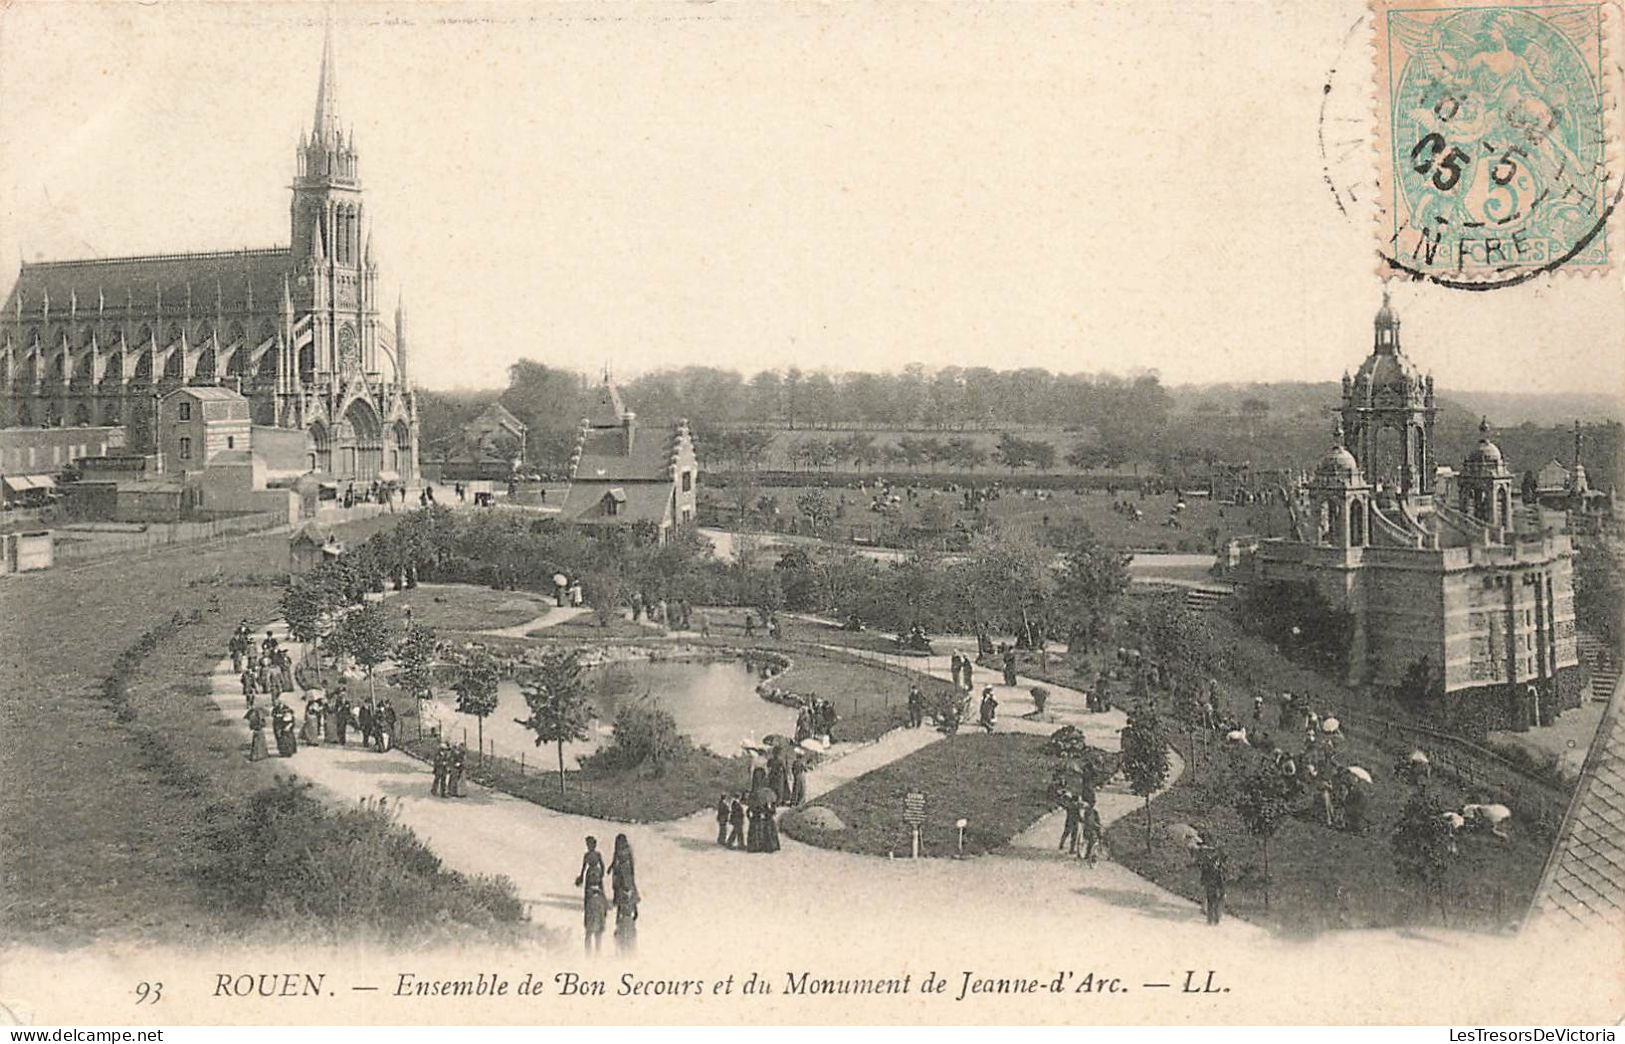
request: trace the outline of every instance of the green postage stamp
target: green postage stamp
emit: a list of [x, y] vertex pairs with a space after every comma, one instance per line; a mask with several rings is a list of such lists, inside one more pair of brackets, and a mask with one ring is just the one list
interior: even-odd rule
[[1377, 233], [1391, 268], [1450, 286], [1485, 288], [1512, 285], [1552, 271], [1601, 272], [1610, 265], [1609, 219], [1620, 199], [1618, 6], [1601, 2], [1557, 3], [1481, 2], [1467, 5], [1425, 0], [1375, 0], [1380, 214]]

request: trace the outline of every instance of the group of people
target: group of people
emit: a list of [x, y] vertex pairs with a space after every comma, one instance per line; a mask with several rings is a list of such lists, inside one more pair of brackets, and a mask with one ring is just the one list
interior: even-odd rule
[[244, 697], [251, 707], [258, 695], [265, 694], [275, 698], [295, 689], [292, 658], [269, 631], [256, 652], [246, 621], [239, 625], [228, 643], [234, 671], [239, 674]]
[[[766, 637], [777, 640], [786, 638], [786, 634], [783, 622], [777, 613], [771, 612], [764, 612], [763, 627]], [[757, 623], [755, 614], [747, 612], [744, 618], [744, 633], [747, 638], [757, 636]]]
[[[301, 740], [307, 745], [331, 743], [346, 747], [350, 728], [359, 730], [365, 746], [382, 753], [394, 747], [400, 719], [392, 701], [370, 697], [352, 704], [341, 687], [328, 696], [316, 691], [306, 697], [302, 724], [282, 695], [296, 689], [291, 657], [270, 631], [260, 643], [257, 655], [245, 620], [235, 631], [227, 644], [236, 670], [240, 670], [241, 686], [247, 709], [245, 716], [251, 731], [250, 759], [255, 760], [270, 756], [263, 730], [270, 726], [279, 756], [290, 757], [297, 752]], [[270, 696], [269, 708], [255, 706], [258, 695]]]
[[752, 852], [775, 852], [781, 849], [777, 816], [781, 808], [799, 806], [806, 800], [806, 762], [799, 752], [792, 754], [782, 748], [775, 748], [764, 763], [753, 763], [750, 785], [738, 794], [723, 793], [716, 804], [717, 844], [722, 847]]
[[1083, 844], [1082, 859], [1091, 867], [1096, 865], [1104, 836], [1103, 825], [1096, 806], [1094, 791], [1086, 777], [1078, 788], [1063, 788], [1059, 796], [1065, 816], [1063, 830], [1058, 849], [1072, 856], [1080, 856], [1080, 838]]
[[282, 757], [291, 757], [298, 751], [297, 727], [294, 711], [278, 696], [274, 696], [269, 709], [251, 705], [245, 715], [251, 731], [250, 760], [261, 760], [269, 756], [265, 735], [265, 729], [268, 722], [272, 729], [278, 755]]
[[[616, 911], [616, 935], [618, 949], [628, 953], [634, 948], [641, 896], [636, 881], [635, 864], [629, 840], [624, 833], [616, 836], [612, 858], [607, 868], [597, 846], [597, 838], [589, 835], [585, 840], [586, 848], [579, 873], [573, 884], [583, 890], [584, 935], [586, 952], [590, 955], [600, 952], [602, 936], [606, 926], [608, 907], [612, 901]], [[611, 895], [605, 895], [605, 877], [611, 878]]]
[[794, 737], [794, 741], [798, 746], [809, 739], [817, 739], [826, 745], [836, 742], [834, 731], [839, 719], [833, 702], [814, 695], [807, 697], [797, 716]]
[[431, 788], [431, 796], [446, 798], [460, 798], [466, 796], [464, 786], [464, 776], [466, 764], [466, 747], [453, 745], [443, 739], [434, 754], [432, 762], [433, 780]]
[[692, 622], [692, 605], [684, 598], [669, 603], [665, 598], [652, 598], [636, 591], [630, 598], [631, 621], [635, 623], [646, 616], [650, 623], [663, 625], [680, 630], [690, 630]]

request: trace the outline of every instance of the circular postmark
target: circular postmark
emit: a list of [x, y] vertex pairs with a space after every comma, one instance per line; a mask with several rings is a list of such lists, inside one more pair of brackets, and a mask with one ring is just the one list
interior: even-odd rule
[[[1352, 219], [1373, 218], [1382, 270], [1458, 289], [1483, 290], [1512, 286], [1563, 268], [1599, 272], [1610, 265], [1607, 225], [1625, 186], [1610, 170], [1608, 93], [1603, 49], [1604, 13], [1600, 3], [1562, 8], [1520, 7], [1492, 2], [1480, 7], [1431, 7], [1425, 2], [1401, 8], [1380, 4], [1348, 30], [1338, 63], [1324, 85], [1319, 132], [1324, 174], [1337, 207]], [[1360, 84], [1361, 53], [1375, 57], [1375, 76]]]

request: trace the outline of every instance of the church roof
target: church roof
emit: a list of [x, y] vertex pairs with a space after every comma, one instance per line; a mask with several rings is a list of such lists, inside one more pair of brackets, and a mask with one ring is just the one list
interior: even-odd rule
[[4, 307], [7, 320], [16, 316], [20, 302], [23, 322], [38, 321], [48, 297], [50, 321], [66, 321], [75, 296], [78, 321], [94, 321], [99, 303], [115, 316], [127, 307], [156, 316], [161, 298], [164, 318], [184, 316], [189, 299], [192, 319], [208, 319], [218, 308], [228, 313], [247, 311], [251, 296], [254, 311], [274, 311], [282, 301], [284, 277], [292, 268], [291, 250], [280, 248], [24, 263]]

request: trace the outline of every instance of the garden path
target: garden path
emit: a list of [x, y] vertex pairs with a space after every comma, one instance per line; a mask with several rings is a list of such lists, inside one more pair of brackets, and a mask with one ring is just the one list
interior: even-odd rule
[[[705, 940], [722, 911], [736, 925], [821, 924], [857, 937], [880, 923], [926, 925], [925, 936], [940, 932], [942, 945], [952, 946], [968, 916], [975, 919], [979, 936], [1007, 936], [1010, 946], [1022, 946], [1052, 928], [1052, 918], [1071, 913], [1101, 927], [1117, 921], [1125, 931], [1148, 915], [1166, 923], [1158, 944], [1210, 936], [1194, 904], [1110, 863], [1086, 869], [1075, 861], [1040, 857], [1031, 845], [1012, 858], [890, 860], [820, 849], [785, 838], [783, 851], [768, 859], [718, 848], [711, 812], [663, 823], [624, 825], [562, 813], [471, 784], [463, 801], [432, 798], [430, 767], [397, 750], [383, 755], [356, 746], [304, 748], [292, 759], [273, 759], [271, 766], [313, 783], [340, 804], [382, 799], [439, 855], [447, 866], [469, 874], [502, 874], [513, 880], [537, 923], [572, 931], [579, 922], [579, 896], [570, 886], [585, 835], [594, 834], [605, 847], [620, 829], [630, 834], [638, 851], [646, 916], [640, 922], [640, 945], [680, 950]], [[935, 731], [895, 730], [876, 742], [852, 746], [807, 779], [815, 795], [942, 738]], [[226, 658], [211, 672], [211, 691], [216, 704], [247, 741], [240, 685]], [[1218, 930], [1225, 935], [1264, 938], [1263, 929], [1229, 919]], [[1001, 727], [1031, 731], [1055, 727], [1001, 715]], [[1094, 715], [1093, 735], [1108, 727], [1107, 715]], [[278, 620], [267, 628], [288, 642], [285, 624]], [[297, 693], [288, 698], [302, 719], [302, 701]]]

